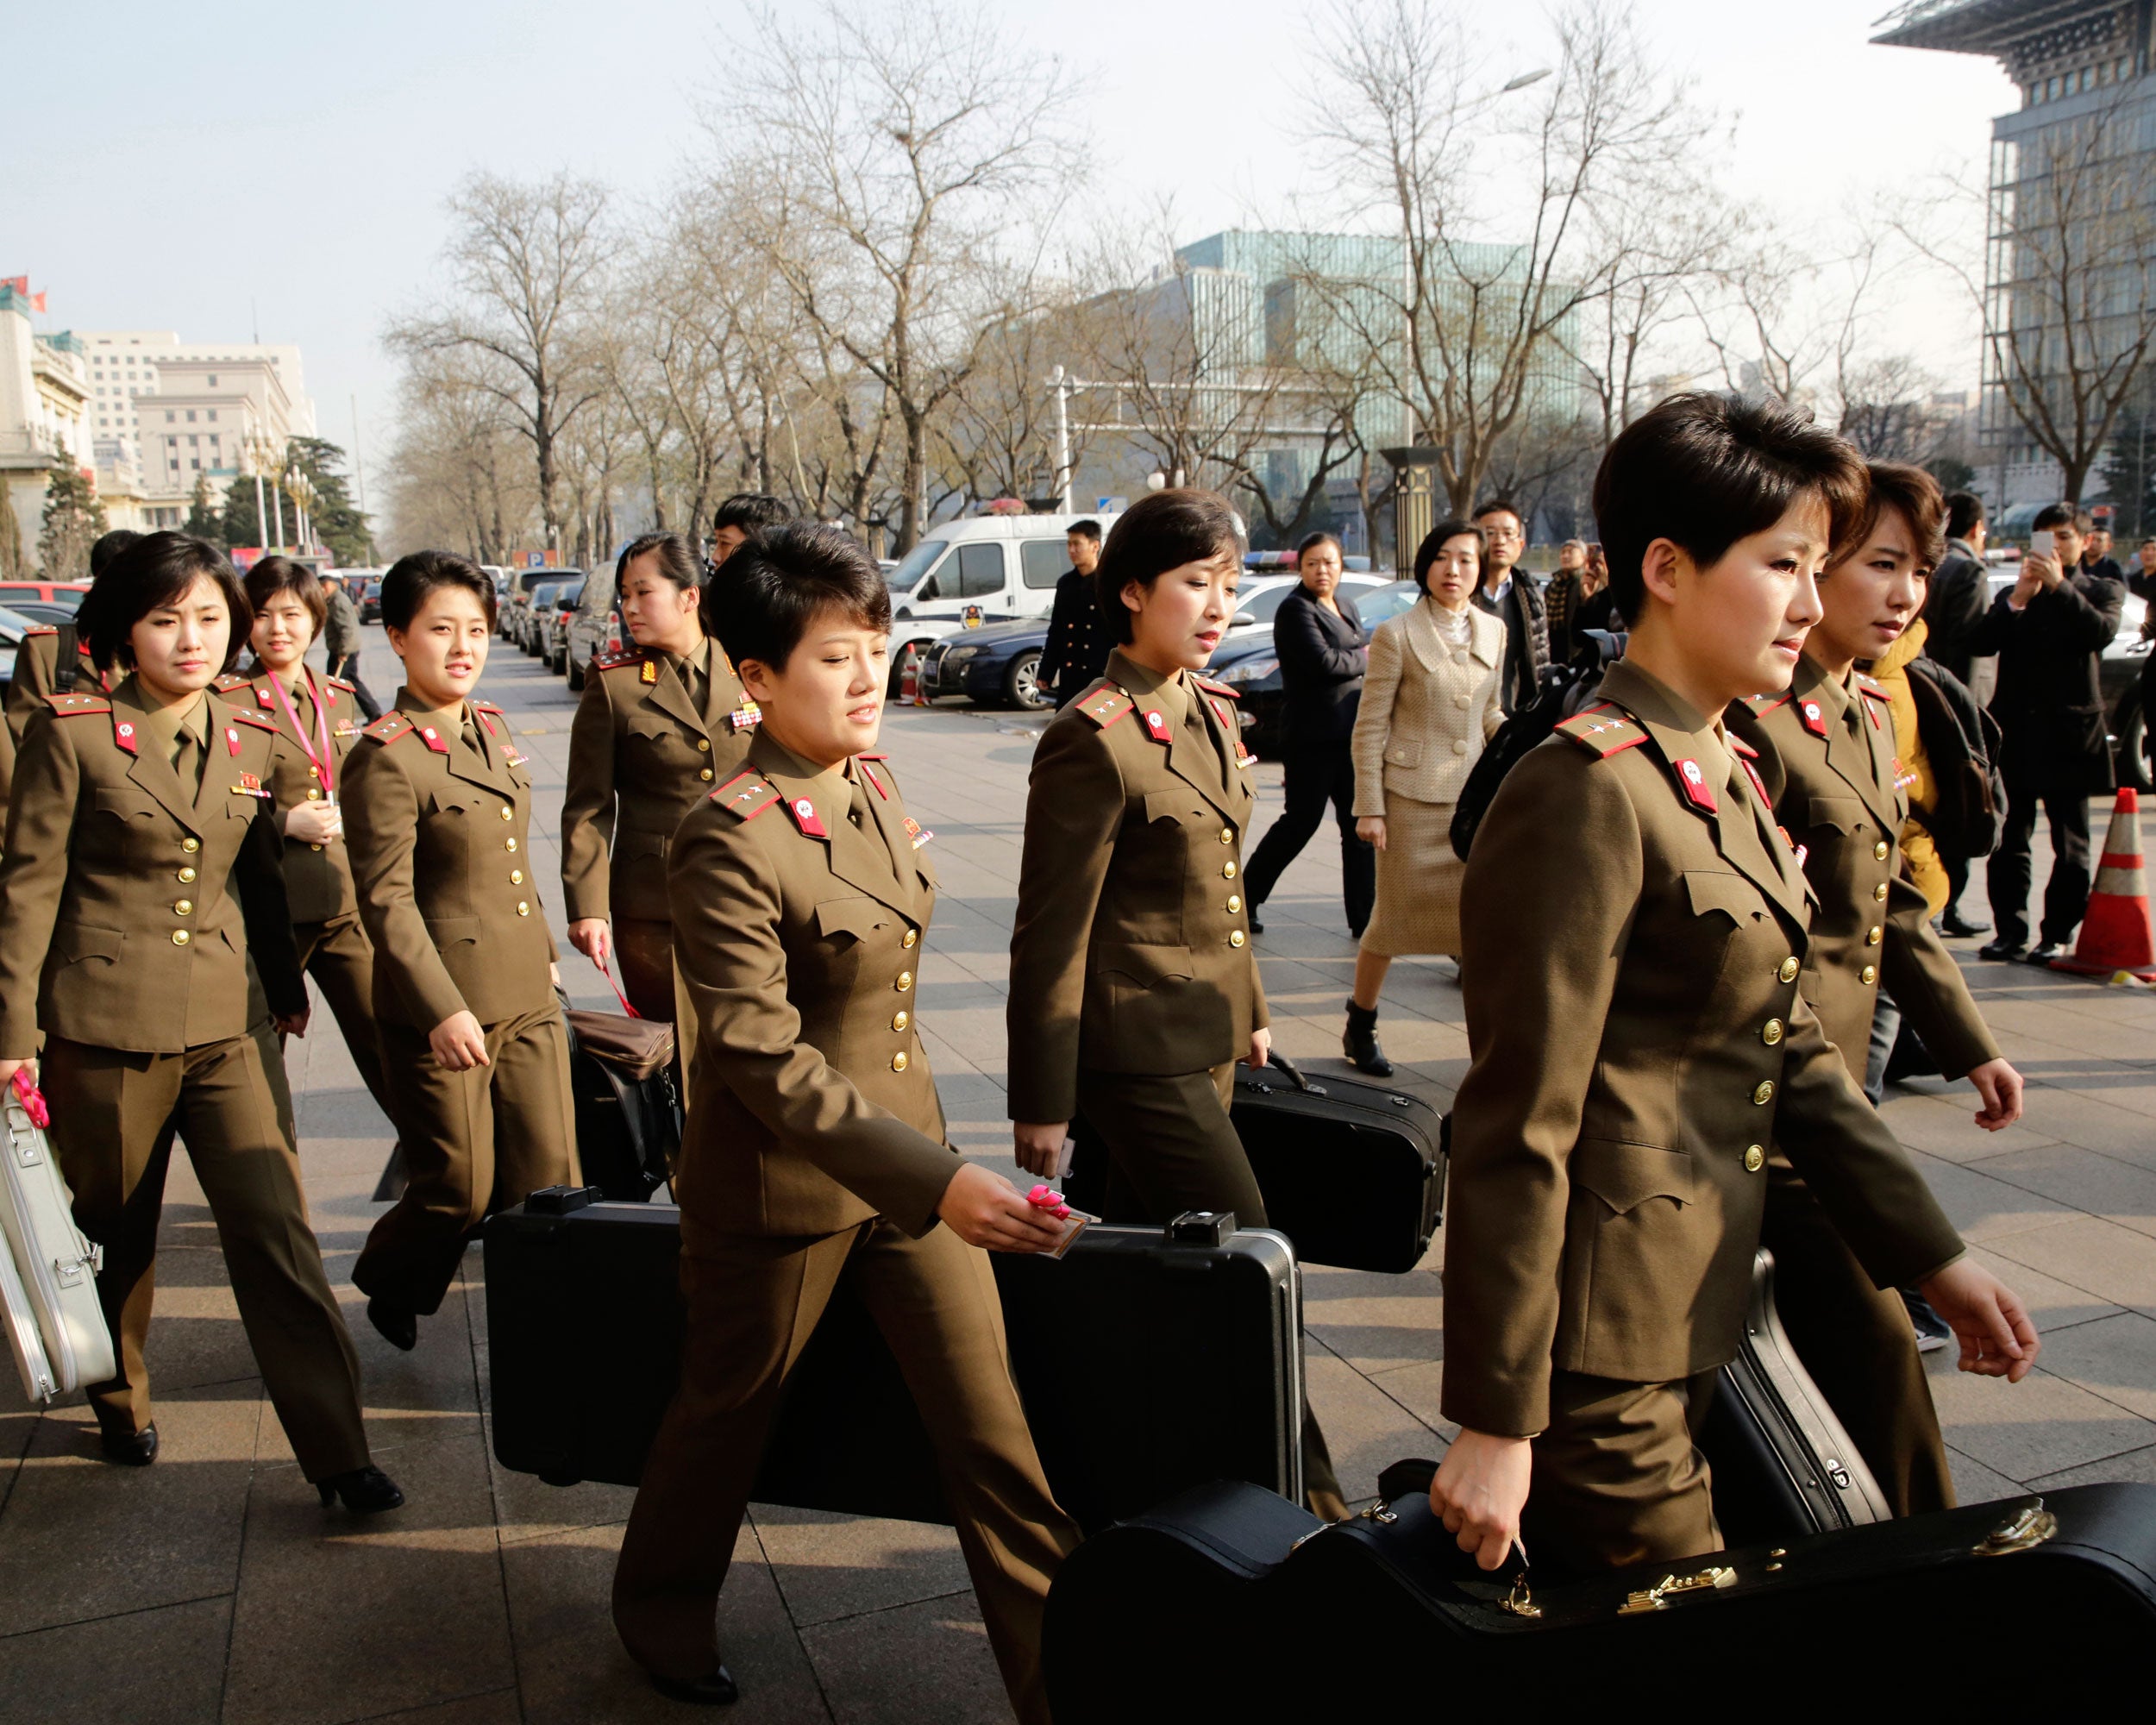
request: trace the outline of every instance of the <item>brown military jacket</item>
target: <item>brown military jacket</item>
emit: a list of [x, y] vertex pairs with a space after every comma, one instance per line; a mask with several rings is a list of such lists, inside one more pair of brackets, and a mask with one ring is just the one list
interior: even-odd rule
[[718, 643], [707, 640], [706, 700], [699, 712], [664, 654], [631, 652], [594, 661], [572, 728], [562, 814], [562, 879], [569, 920], [613, 917], [666, 920], [667, 846], [681, 819], [712, 787], [740, 768], [755, 722], [738, 678]]
[[1637, 1383], [1670, 1382], [1719, 1366], [1736, 1352], [1764, 1206], [1766, 1147], [1778, 1140], [1877, 1286], [1908, 1285], [1959, 1256], [1963, 1245], [1908, 1157], [1864, 1098], [1796, 986], [1807, 945], [1808, 888], [1741, 750], [1726, 748], [1719, 728], [1635, 666], [1621, 662], [1608, 674], [1601, 703], [1565, 723], [1507, 776], [1479, 831], [1463, 883], [1463, 963], [1472, 1064], [1455, 1101], [1446, 1253], [1445, 1414], [1472, 1429], [1519, 1437], [1545, 1428], [1551, 1368]]
[[1925, 895], [1902, 872], [1898, 838], [1908, 815], [1886, 691], [1859, 672], [1839, 684], [1809, 656], [1801, 658], [1789, 691], [1733, 705], [1727, 716], [1732, 729], [1760, 750], [1758, 768], [1780, 824], [1803, 851], [1803, 869], [1818, 899], [1801, 989], [1861, 1083], [1877, 990], [1882, 980], [1946, 1076], [1957, 1078], [1999, 1054], [1952, 957], [1932, 928]]
[[486, 1026], [538, 1009], [553, 998], [549, 967], [556, 955], [532, 876], [528, 837], [531, 779], [496, 706], [476, 700], [466, 704], [480, 743], [477, 750], [461, 738], [461, 716], [428, 712], [400, 688], [397, 706], [360, 731], [364, 743], [347, 758], [343, 804], [348, 851], [360, 912], [375, 950], [373, 1006], [376, 1017], [426, 1032], [465, 1009]]
[[[687, 1248], [721, 1234], [824, 1235], [880, 1214], [917, 1238], [936, 1224], [936, 1208], [958, 1166], [918, 1029], [916, 978], [937, 882], [920, 848], [930, 838], [906, 813], [887, 762], [878, 755], [859, 756], [843, 771], [818, 772], [764, 733], [750, 742], [744, 770], [699, 800], [676, 832], [667, 862], [675, 960], [696, 1025], [687, 1121], [674, 1184]], [[868, 814], [858, 828], [849, 819], [856, 783]]]
[[1041, 738], [1031, 772], [1010, 975], [1008, 1107], [1013, 1120], [1048, 1123], [1075, 1113], [1079, 1070], [1165, 1076], [1203, 1070], [1246, 1054], [1251, 1032], [1269, 1023], [1239, 880], [1242, 847], [1256, 801], [1228, 689], [1187, 674], [1164, 681], [1115, 651], [1103, 679], [1056, 717]]
[[304, 1011], [308, 998], [298, 964], [267, 782], [277, 741], [271, 726], [211, 700], [205, 763], [198, 792], [183, 787], [166, 755], [145, 732], [146, 711], [129, 677], [108, 696], [95, 690], [48, 697], [22, 737], [6, 856], [0, 862], [0, 1058], [27, 1058], [37, 1053], [38, 1031], [94, 1045], [144, 1053], [172, 1053], [244, 1033], [249, 1026], [248, 958], [251, 949], [271, 1006], [280, 1015]]
[[[317, 800], [342, 791], [342, 763], [356, 741], [363, 721], [351, 683], [308, 672], [302, 681], [288, 690], [291, 713], [278, 699], [266, 670], [251, 678], [234, 674], [220, 680], [216, 690], [226, 701], [273, 724], [281, 742], [273, 763], [272, 788], [281, 832], [289, 811], [299, 802]], [[293, 919], [302, 925], [323, 923], [354, 910], [356, 902], [346, 843], [338, 839], [317, 844], [286, 837], [284, 845], [284, 869]], [[326, 730], [332, 783], [326, 786], [308, 750], [319, 751]], [[304, 737], [294, 728], [294, 717], [304, 729]]]
[[[18, 650], [5, 701], [6, 723], [19, 746], [31, 718], [46, 706], [46, 697], [55, 692], [59, 642], [57, 628], [41, 627], [28, 630]], [[86, 647], [78, 643], [77, 674], [71, 693], [107, 694], [118, 678], [101, 672], [91, 658]]]

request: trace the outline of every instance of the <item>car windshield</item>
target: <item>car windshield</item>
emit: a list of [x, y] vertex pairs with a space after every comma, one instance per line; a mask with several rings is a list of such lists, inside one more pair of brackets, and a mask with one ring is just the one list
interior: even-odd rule
[[18, 645], [25, 633], [37, 626], [32, 620], [10, 609], [0, 607], [0, 644]]
[[1358, 590], [1353, 596], [1356, 610], [1366, 630], [1406, 612], [1421, 597], [1420, 588], [1412, 580], [1401, 580], [1373, 589]]
[[950, 541], [938, 537], [931, 537], [921, 542], [887, 574], [889, 590], [894, 594], [905, 594], [912, 593], [928, 569], [949, 549]]
[[1289, 593], [1300, 584], [1298, 580], [1273, 586], [1247, 598], [1238, 595], [1237, 617], [1249, 616], [1261, 625], [1273, 621], [1279, 606]]

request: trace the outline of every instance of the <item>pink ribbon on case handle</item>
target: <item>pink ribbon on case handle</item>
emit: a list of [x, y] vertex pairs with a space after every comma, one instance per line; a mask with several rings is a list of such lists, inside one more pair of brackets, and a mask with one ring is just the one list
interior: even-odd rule
[[611, 946], [609, 959], [599, 966], [626, 1014], [630, 1018], [641, 1019], [642, 1016], [629, 1000], [621, 987], [616, 981], [611, 968]]
[[27, 1113], [35, 1126], [41, 1130], [48, 1128], [50, 1124], [49, 1107], [41, 1093], [30, 1080], [25, 1069], [19, 1067], [13, 1076], [13, 1086]]

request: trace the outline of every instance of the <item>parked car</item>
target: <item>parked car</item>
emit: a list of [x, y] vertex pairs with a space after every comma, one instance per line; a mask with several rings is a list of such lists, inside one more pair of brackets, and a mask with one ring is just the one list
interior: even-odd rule
[[891, 690], [895, 694], [906, 670], [931, 643], [958, 627], [1046, 617], [1052, 608], [1055, 583], [1070, 568], [1066, 548], [1067, 530], [1075, 520], [1094, 520], [1106, 531], [1116, 518], [1111, 513], [974, 517], [946, 523], [931, 530], [887, 575], [894, 607], [891, 649]]
[[54, 628], [75, 619], [77, 606], [33, 599], [10, 599], [6, 608], [35, 627]]
[[[1247, 746], [1262, 755], [1276, 755], [1281, 745], [1280, 722], [1283, 693], [1277, 654], [1269, 629], [1232, 631], [1214, 655], [1207, 674], [1237, 690], [1238, 712]], [[1353, 593], [1366, 647], [1378, 624], [1408, 610], [1422, 595], [1413, 580], [1395, 580]]]
[[533, 588], [542, 581], [557, 580], [585, 574], [582, 570], [546, 567], [516, 570], [511, 575], [505, 599], [498, 607], [498, 631], [505, 640], [520, 641], [520, 631]]
[[541, 626], [543, 637], [541, 655], [550, 670], [558, 674], [567, 669], [567, 628], [586, 583], [585, 577], [562, 584], [542, 617]]
[[385, 572], [367, 576], [360, 586], [356, 598], [357, 609], [361, 623], [379, 622], [381, 616], [381, 595]]
[[39, 624], [12, 608], [0, 607], [0, 692], [11, 681], [18, 650], [25, 636]]
[[577, 605], [567, 624], [564, 668], [571, 691], [581, 691], [592, 659], [619, 652], [630, 639], [620, 623], [614, 568], [611, 564], [592, 571], [584, 577]]
[[89, 589], [87, 583], [34, 580], [0, 580], [0, 605], [11, 607], [25, 601], [64, 607], [71, 617]]
[[[385, 568], [354, 566], [323, 568], [318, 573], [336, 577], [353, 602], [361, 622], [379, 620], [380, 584], [386, 573]], [[373, 609], [369, 609], [370, 588], [373, 595]]]
[[516, 621], [516, 644], [528, 656], [536, 656], [542, 652], [547, 616], [559, 592], [569, 583], [565, 578], [559, 577], [535, 583], [525, 596], [526, 603], [519, 608]]

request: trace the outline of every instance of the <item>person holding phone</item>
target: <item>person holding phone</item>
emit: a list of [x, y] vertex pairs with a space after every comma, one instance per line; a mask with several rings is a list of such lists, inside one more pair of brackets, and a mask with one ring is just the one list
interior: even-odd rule
[[[2040, 511], [2015, 585], [1994, 601], [1971, 639], [1974, 653], [1997, 655], [1997, 685], [1990, 706], [2003, 732], [2000, 764], [2009, 802], [2001, 839], [1989, 862], [1987, 881], [1996, 935], [1978, 953], [1983, 959], [2046, 964], [2068, 950], [2090, 890], [2089, 799], [2115, 789], [2100, 669], [2101, 656], [2121, 626], [2124, 585], [2080, 568], [2090, 517], [2064, 503]], [[2053, 856], [2035, 946], [2028, 945], [2034, 828], [2040, 808], [2048, 819]]]
[[1865, 469], [1853, 448], [1784, 408], [1692, 393], [1666, 399], [1619, 434], [1600, 467], [1593, 499], [1629, 642], [1591, 706], [1563, 723], [1507, 775], [1477, 832], [1463, 887], [1463, 967], [1471, 1064], [1455, 1101], [1445, 1250], [1445, 1414], [1461, 1427], [1430, 1489], [1432, 1510], [1485, 1570], [1500, 1567], [1522, 1538], [1539, 1573], [1565, 1575], [1708, 1553], [1721, 1544], [1696, 1432], [1717, 1370], [1737, 1353], [1767, 1199], [1767, 1145], [1780, 1145], [1876, 1289], [1918, 1284], [1960, 1338], [1962, 1369], [2019, 1381], [2032, 1369], [2039, 1342], [2022, 1302], [1970, 1256], [1905, 1151], [1867, 1102], [1800, 988], [1814, 906], [1795, 848], [1778, 831], [1749, 750], [1720, 721], [1732, 699], [1787, 686], [1821, 611], [1815, 580], [1864, 505]]
[[919, 1026], [918, 979], [937, 888], [924, 831], [906, 812], [893, 766], [876, 749], [888, 675], [889, 589], [875, 561], [843, 531], [807, 524], [767, 528], [732, 553], [705, 586], [702, 616], [763, 713], [741, 771], [713, 787], [682, 820], [667, 857], [674, 958], [696, 1030], [690, 1107], [676, 1176], [686, 1326], [679, 1386], [646, 1464], [615, 1574], [612, 1615], [623, 1643], [669, 1697], [715, 1706], [737, 1697], [716, 1634], [715, 1611], [784, 1384], [843, 1277], [859, 1293], [891, 1346], [937, 1452], [966, 1562], [1013, 1709], [1025, 1725], [1047, 1725], [1039, 1639], [1048, 1584], [1080, 1536], [1048, 1489], [1011, 1372], [990, 1251], [1052, 1251], [1062, 1224], [950, 1145]]

